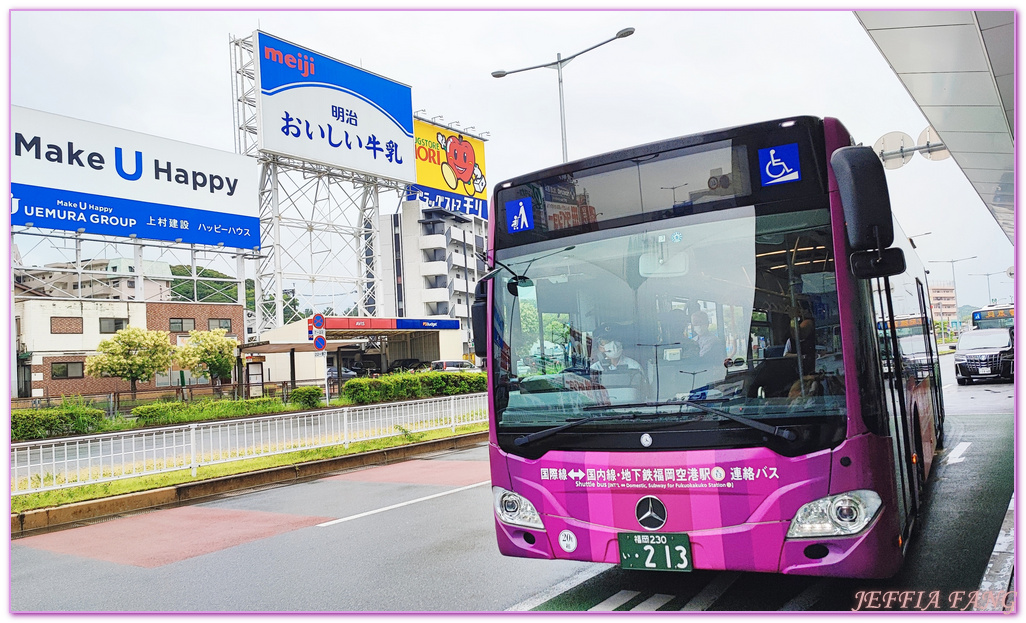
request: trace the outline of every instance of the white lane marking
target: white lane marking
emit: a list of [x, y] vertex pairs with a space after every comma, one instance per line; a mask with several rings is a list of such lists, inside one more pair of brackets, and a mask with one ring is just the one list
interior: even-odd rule
[[660, 607], [672, 600], [675, 596], [673, 595], [655, 594], [633, 608], [631, 608], [631, 612], [640, 611], [656, 611]]
[[964, 461], [965, 457], [962, 456], [971, 444], [971, 442], [961, 442], [956, 446], [948, 456], [945, 462], [947, 464], [956, 464]]
[[602, 612], [608, 612], [613, 611], [617, 608], [628, 602], [640, 593], [636, 591], [621, 590], [621, 591], [589, 609], [589, 611]]
[[741, 575], [737, 572], [725, 572], [718, 575], [700, 592], [687, 603], [680, 611], [705, 611], [714, 604], [716, 600], [720, 598]]
[[529, 598], [507, 609], [506, 611], [520, 612], [529, 611], [554, 598], [572, 589], [590, 579], [616, 566], [611, 564], [591, 564], [572, 576], [543, 592]]
[[490, 484], [490, 480], [474, 484], [451, 490], [416, 499], [382, 508], [334, 520], [317, 525], [317, 527], [326, 527], [392, 510], [456, 493], [481, 486]]
[[809, 611], [821, 597], [829, 585], [828, 580], [822, 579], [807, 588], [801, 593], [779, 608], [780, 611]]

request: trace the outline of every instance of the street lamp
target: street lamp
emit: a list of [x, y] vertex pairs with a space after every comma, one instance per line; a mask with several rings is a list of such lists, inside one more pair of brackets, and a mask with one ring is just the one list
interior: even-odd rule
[[563, 88], [562, 68], [575, 58], [610, 42], [630, 36], [636, 31], [632, 26], [619, 31], [613, 37], [570, 56], [564, 59], [559, 52], [555, 62], [543, 64], [509, 71], [501, 70], [494, 71], [490, 74], [496, 78], [501, 78], [511, 74], [527, 71], [539, 68], [553, 68], [557, 70], [558, 76], [562, 142], [563, 163], [568, 162]]
[[977, 258], [977, 256], [973, 256], [954, 260], [930, 260], [931, 263], [950, 263], [952, 272], [952, 283], [955, 300], [956, 314], [957, 319], [958, 314], [957, 287], [955, 276], [954, 264], [958, 262], [964, 261]]
[[677, 188], [679, 188], [689, 185], [686, 182], [675, 186], [667, 187], [659, 187], [662, 189], [668, 189], [672, 191], [673, 203], [673, 207], [676, 207], [677, 204], [676, 199], [675, 192]]
[[988, 285], [988, 304], [992, 304], [993, 300], [991, 297], [990, 276], [1000, 274], [1005, 274], [1005, 271], [997, 271], [999, 272], [985, 273], [973, 273], [969, 275], [976, 276], [986, 276]]
[[932, 234], [932, 232], [924, 232], [924, 233], [913, 235], [908, 237], [909, 242], [913, 249], [918, 248], [914, 241], [915, 238], [926, 236]]

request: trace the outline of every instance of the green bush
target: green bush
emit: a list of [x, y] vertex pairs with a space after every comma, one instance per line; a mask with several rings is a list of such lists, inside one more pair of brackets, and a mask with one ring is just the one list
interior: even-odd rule
[[131, 410], [132, 415], [136, 417], [138, 422], [145, 425], [160, 424], [172, 424], [185, 412], [188, 407], [187, 403], [179, 402], [167, 402], [162, 401], [135, 407]]
[[289, 400], [290, 404], [294, 404], [303, 408], [312, 409], [320, 406], [323, 395], [323, 388], [312, 386], [294, 388], [290, 393]]
[[63, 400], [62, 406], [40, 409], [20, 409], [11, 411], [11, 442], [75, 435], [84, 435], [103, 429], [105, 411], [87, 406], [82, 400]]
[[473, 393], [487, 391], [486, 373], [456, 372], [424, 372], [422, 373], [407, 373], [387, 375], [376, 379], [356, 378], [347, 382], [342, 391], [343, 396], [354, 404], [364, 404]]

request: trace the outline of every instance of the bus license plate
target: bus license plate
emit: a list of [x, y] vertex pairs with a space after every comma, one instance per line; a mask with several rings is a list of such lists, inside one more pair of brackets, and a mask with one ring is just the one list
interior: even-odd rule
[[991, 368], [989, 367], [983, 367], [979, 368], [978, 373], [982, 375], [985, 374], [991, 374]]
[[621, 567], [625, 569], [673, 571], [687, 572], [693, 570], [690, 541], [687, 534], [661, 533], [619, 533], [618, 538]]

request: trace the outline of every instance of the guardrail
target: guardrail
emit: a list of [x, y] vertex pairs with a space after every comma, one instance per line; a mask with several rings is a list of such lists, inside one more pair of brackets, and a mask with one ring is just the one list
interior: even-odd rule
[[397, 403], [392, 403], [183, 425], [11, 445], [11, 495], [18, 495], [188, 469], [196, 476], [198, 466], [208, 465], [336, 445], [348, 446], [352, 443], [403, 434], [450, 428], [487, 421], [486, 393], [480, 393]]

